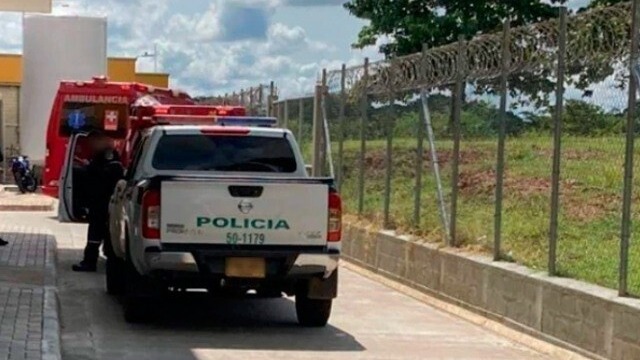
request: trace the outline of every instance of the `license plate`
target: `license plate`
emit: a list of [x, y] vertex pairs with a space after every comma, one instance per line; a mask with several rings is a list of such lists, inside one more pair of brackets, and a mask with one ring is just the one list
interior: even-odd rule
[[227, 277], [244, 278], [266, 278], [266, 263], [264, 258], [227, 258], [225, 264], [225, 274]]

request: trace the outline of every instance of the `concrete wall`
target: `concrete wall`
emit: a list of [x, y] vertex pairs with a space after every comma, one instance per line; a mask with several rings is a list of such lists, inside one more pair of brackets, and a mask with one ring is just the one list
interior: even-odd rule
[[345, 258], [357, 264], [417, 289], [457, 304], [491, 318], [499, 320], [518, 329], [538, 336], [595, 358], [620, 359], [640, 359], [640, 300], [621, 298], [612, 290], [569, 279], [552, 278], [515, 264], [498, 262], [492, 262], [490, 258], [417, 243], [408, 238], [395, 236], [392, 232], [371, 232], [346, 224], [342, 251]]

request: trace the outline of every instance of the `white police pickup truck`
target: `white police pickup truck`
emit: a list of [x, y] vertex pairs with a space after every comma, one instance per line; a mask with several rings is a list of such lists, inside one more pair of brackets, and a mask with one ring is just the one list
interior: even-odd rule
[[150, 320], [151, 316], [149, 297], [159, 295], [171, 289], [206, 289], [214, 294], [269, 297], [294, 296], [299, 324], [306, 326], [325, 326], [330, 316], [332, 301], [337, 295], [337, 271], [341, 236], [341, 200], [334, 188], [332, 179], [308, 177], [299, 148], [290, 131], [278, 128], [210, 125], [160, 125], [145, 130], [133, 146], [133, 159], [123, 180], [118, 183], [110, 205], [111, 244], [114, 255], [107, 260], [107, 289], [109, 293], [124, 295], [125, 319], [131, 322]]

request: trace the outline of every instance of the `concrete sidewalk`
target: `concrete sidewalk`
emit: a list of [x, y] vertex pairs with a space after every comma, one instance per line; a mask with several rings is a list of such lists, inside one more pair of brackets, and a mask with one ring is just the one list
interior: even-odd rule
[[2, 217], [0, 213], [0, 237], [9, 242], [7, 246], [0, 247], [0, 360], [38, 359], [53, 360], [60, 359], [60, 337], [55, 276], [55, 260], [56, 242], [54, 237], [40, 228], [10, 225], [2, 221]]
[[17, 188], [0, 185], [0, 212], [5, 211], [18, 211], [39, 212], [50, 211], [54, 210], [56, 204], [55, 200], [40, 193], [26, 194], [20, 194], [17, 190]]

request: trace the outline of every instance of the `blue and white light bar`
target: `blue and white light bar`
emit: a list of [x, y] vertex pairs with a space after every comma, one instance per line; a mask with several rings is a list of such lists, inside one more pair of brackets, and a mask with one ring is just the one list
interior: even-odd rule
[[228, 126], [251, 127], [265, 127], [269, 128], [277, 126], [278, 122], [277, 118], [273, 117], [265, 117], [243, 116], [217, 116], [216, 119], [216, 125]]

